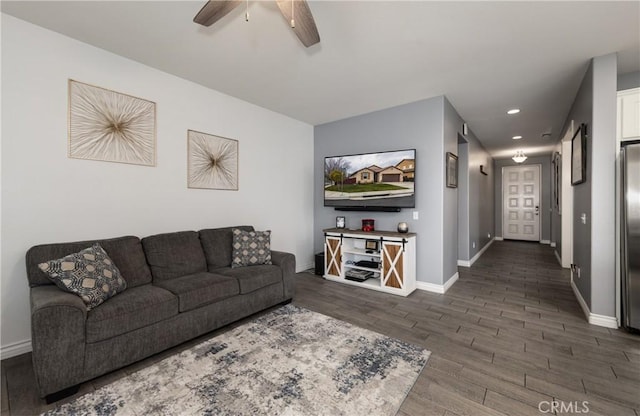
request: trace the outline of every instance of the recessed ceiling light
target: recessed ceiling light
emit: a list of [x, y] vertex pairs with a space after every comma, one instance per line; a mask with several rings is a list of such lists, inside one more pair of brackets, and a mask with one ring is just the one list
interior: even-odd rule
[[522, 139], [522, 136], [518, 135], [517, 136], [513, 136], [512, 139], [517, 140]]
[[507, 114], [512, 115], [516, 114], [520, 112], [520, 109], [516, 108], [512, 109], [511, 109], [507, 111]]

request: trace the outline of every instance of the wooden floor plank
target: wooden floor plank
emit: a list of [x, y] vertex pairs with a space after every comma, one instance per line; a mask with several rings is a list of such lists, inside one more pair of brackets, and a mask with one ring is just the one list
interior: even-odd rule
[[[537, 415], [540, 402], [564, 401], [566, 405], [573, 401], [589, 403], [589, 415], [639, 415], [634, 409], [640, 406], [640, 340], [640, 336], [588, 324], [570, 286], [569, 274], [558, 266], [552, 248], [541, 244], [497, 240], [471, 268], [459, 268], [459, 280], [443, 295], [417, 290], [406, 298], [328, 281], [309, 273], [298, 273], [294, 304], [431, 350], [431, 357], [398, 412], [398, 416]], [[2, 416], [38, 414], [49, 409], [36, 393], [30, 354], [2, 360]], [[227, 330], [223, 329], [82, 385], [82, 392], [91, 391], [172, 354]]]

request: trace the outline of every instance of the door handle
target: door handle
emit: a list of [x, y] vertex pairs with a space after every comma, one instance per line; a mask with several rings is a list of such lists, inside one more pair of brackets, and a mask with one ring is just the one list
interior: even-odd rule
[[535, 207], [535, 215], [539, 215], [539, 207], [537, 204]]

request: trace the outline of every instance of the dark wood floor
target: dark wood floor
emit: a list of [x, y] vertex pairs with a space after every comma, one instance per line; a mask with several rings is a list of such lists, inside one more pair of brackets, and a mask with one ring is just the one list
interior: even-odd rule
[[[554, 414], [548, 411], [553, 401], [558, 402], [558, 414], [574, 412], [592, 415], [640, 415], [640, 337], [588, 324], [570, 288], [568, 274], [559, 267], [550, 247], [534, 243], [514, 242], [495, 242], [472, 268], [459, 268], [460, 278], [444, 296], [418, 290], [406, 298], [326, 281], [315, 275], [304, 273], [298, 275], [295, 304], [351, 323], [423, 346], [433, 353], [402, 407], [398, 415], [531, 415]], [[34, 388], [30, 354], [2, 361], [2, 415], [36, 414], [49, 408], [38, 399]], [[83, 385], [81, 394], [92, 390], [212, 336], [212, 334]]]

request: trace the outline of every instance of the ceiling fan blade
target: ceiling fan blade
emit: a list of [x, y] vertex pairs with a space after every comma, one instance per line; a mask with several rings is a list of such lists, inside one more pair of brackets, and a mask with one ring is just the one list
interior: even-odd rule
[[243, 0], [209, 0], [193, 19], [194, 22], [205, 26], [210, 26], [223, 17], [239, 5]]
[[295, 21], [295, 26], [293, 30], [305, 47], [309, 47], [319, 42], [320, 38], [313, 16], [306, 0], [278, 0], [277, 3], [282, 14], [289, 23], [293, 17]]

